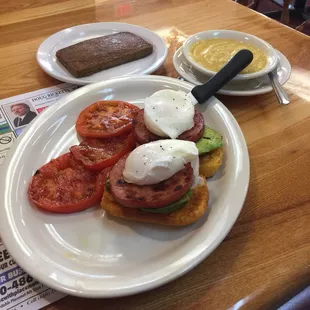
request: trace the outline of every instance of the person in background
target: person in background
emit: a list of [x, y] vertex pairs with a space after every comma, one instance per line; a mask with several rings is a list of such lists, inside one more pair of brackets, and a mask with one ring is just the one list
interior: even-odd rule
[[31, 111], [29, 106], [27, 104], [23, 103], [19, 103], [11, 106], [11, 112], [18, 116], [13, 120], [13, 122], [15, 127], [19, 127], [30, 123], [37, 115], [35, 112]]

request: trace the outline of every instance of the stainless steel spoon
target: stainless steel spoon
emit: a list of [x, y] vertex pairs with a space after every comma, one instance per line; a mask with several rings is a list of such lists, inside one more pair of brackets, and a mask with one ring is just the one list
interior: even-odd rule
[[274, 90], [278, 100], [280, 104], [286, 105], [290, 103], [290, 100], [288, 96], [281, 85], [276, 77], [273, 72], [270, 72], [268, 75], [272, 86]]

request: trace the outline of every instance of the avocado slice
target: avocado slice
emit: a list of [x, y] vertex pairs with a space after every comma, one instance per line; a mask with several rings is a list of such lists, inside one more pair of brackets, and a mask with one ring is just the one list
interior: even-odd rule
[[110, 191], [110, 180], [108, 179], [107, 178], [106, 183], [105, 187], [106, 185], [106, 189], [109, 193]]
[[213, 150], [222, 146], [222, 136], [216, 131], [209, 127], [205, 126], [204, 132], [202, 138], [197, 141], [196, 144], [199, 154], [200, 155], [207, 153]]
[[182, 207], [189, 201], [192, 194], [192, 190], [189, 190], [188, 192], [177, 201], [166, 206], [161, 208], [140, 208], [140, 210], [145, 211], [143, 212], [162, 214], [165, 214], [173, 212], [181, 208]]

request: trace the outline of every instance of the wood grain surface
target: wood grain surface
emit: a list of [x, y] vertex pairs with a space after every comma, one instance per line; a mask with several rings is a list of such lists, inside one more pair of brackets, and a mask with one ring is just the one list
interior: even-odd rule
[[105, 309], [109, 310], [196, 309], [275, 309], [310, 283], [310, 100], [310, 38], [232, 1], [224, 0], [146, 0], [142, 1], [118, 0], [22, 0], [8, 1], [0, 0], [0, 66], [1, 70], [0, 99], [61, 83], [42, 72], [36, 61], [36, 51], [41, 42], [50, 35], [62, 29], [79, 24], [106, 21], [121, 21], [140, 25], [155, 31], [164, 37], [169, 47], [169, 56], [164, 65], [156, 74], [178, 77], [172, 65], [172, 56], [187, 36], [199, 31], [211, 29], [231, 29], [244, 31], [259, 36], [270, 43], [288, 58], [292, 66], [292, 75], [284, 87], [291, 98], [291, 104], [282, 107], [278, 104], [274, 93], [252, 97], [238, 97], [218, 96], [236, 117], [244, 133], [250, 153], [251, 177], [246, 202], [238, 220], [225, 240], [213, 253], [192, 271], [178, 279], [157, 289], [137, 295], [122, 298], [95, 300], [67, 297], [45, 308], [49, 310]]

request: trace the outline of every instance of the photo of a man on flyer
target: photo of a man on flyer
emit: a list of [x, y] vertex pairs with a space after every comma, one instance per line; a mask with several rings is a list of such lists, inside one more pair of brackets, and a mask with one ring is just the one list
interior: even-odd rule
[[17, 116], [13, 121], [15, 127], [18, 127], [26, 125], [30, 123], [37, 115], [35, 112], [31, 111], [29, 105], [28, 105], [25, 103], [16, 103], [18, 104], [13, 104], [11, 107], [11, 112], [15, 115]]

